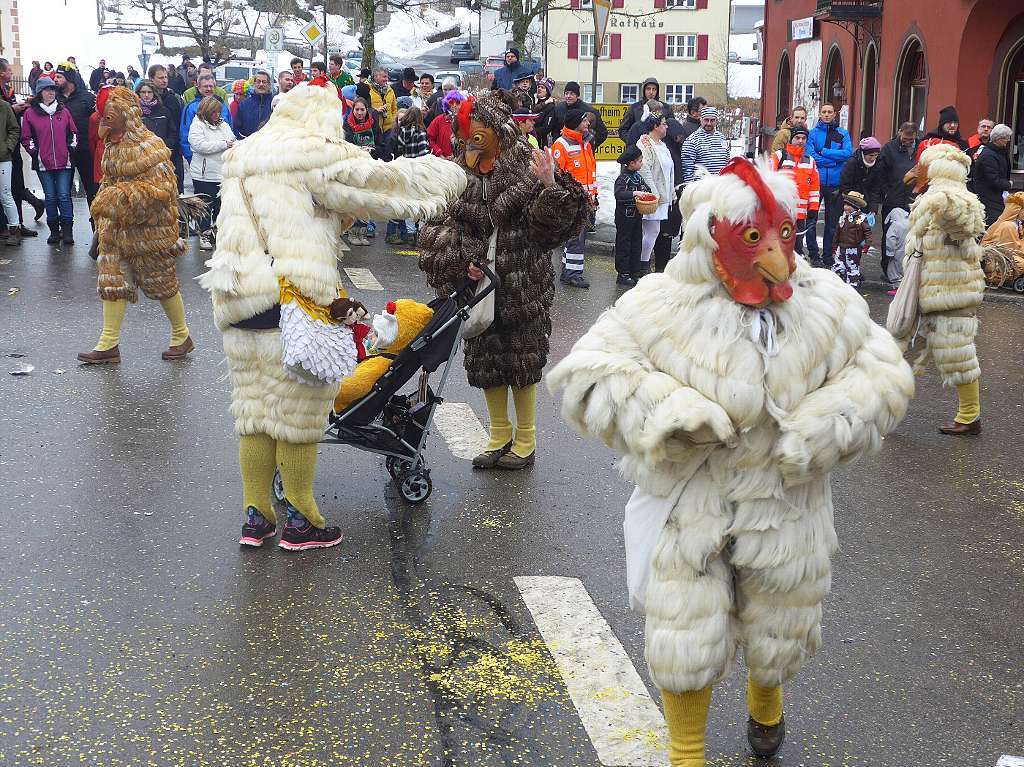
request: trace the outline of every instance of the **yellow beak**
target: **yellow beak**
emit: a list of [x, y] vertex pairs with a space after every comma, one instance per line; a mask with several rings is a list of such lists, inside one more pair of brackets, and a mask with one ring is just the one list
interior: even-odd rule
[[782, 250], [779, 240], [775, 237], [767, 240], [755, 260], [755, 269], [767, 281], [772, 284], [780, 284], [786, 282], [790, 276], [790, 269], [788, 260]]

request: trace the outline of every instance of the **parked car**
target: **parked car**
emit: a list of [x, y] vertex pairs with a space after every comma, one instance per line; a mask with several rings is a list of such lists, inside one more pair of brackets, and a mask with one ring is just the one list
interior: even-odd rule
[[484, 67], [482, 63], [476, 60], [470, 61], [461, 61], [459, 64], [459, 71], [463, 77], [473, 75], [478, 75], [484, 73]]
[[455, 43], [452, 48], [450, 59], [451, 63], [458, 64], [461, 60], [476, 59], [476, 54], [474, 48], [471, 42], [463, 41]]
[[434, 74], [436, 87], [440, 89], [442, 84], [445, 79], [450, 78], [456, 82], [458, 88], [462, 89], [463, 83], [463, 73], [460, 71], [448, 70], [450, 71], [439, 71]]
[[737, 63], [740, 61], [740, 57], [738, 53], [734, 51], [728, 51], [728, 63]]
[[493, 76], [493, 72], [505, 65], [504, 56], [488, 56], [483, 63], [483, 71], [488, 74]]
[[[391, 56], [378, 52], [375, 55], [374, 68], [383, 67], [387, 69], [389, 79], [392, 83], [400, 80], [402, 71], [404, 66]], [[344, 68], [356, 76], [362, 67], [362, 55], [361, 51], [351, 51], [344, 54], [343, 64]], [[351, 56], [348, 54], [356, 54]]]

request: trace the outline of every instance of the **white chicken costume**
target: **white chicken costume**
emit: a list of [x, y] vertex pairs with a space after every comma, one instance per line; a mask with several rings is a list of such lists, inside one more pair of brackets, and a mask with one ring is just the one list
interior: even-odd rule
[[[275, 466], [279, 467], [291, 509], [281, 542], [283, 548], [313, 548], [340, 541], [340, 531], [322, 532], [326, 526], [313, 497], [316, 450], [338, 389], [337, 382], [301, 381], [285, 370], [279, 319], [281, 304], [302, 303], [313, 318], [322, 317], [339, 294], [337, 255], [343, 249], [338, 236], [355, 218], [426, 218], [441, 212], [466, 187], [465, 173], [459, 166], [434, 156], [382, 163], [344, 140], [341, 113], [335, 89], [303, 85], [281, 98], [266, 125], [225, 153], [216, 253], [207, 263], [209, 270], [197, 279], [212, 295], [215, 320], [222, 333], [232, 381], [232, 413], [240, 440], [240, 461], [248, 519], [240, 542], [257, 546], [276, 532], [276, 521], [270, 498]], [[306, 529], [305, 536], [289, 535], [291, 522]]]
[[828, 270], [813, 269], [793, 256], [796, 192], [792, 179], [737, 158], [718, 176], [707, 176], [687, 188], [680, 203], [686, 225], [680, 252], [662, 274], [648, 275], [604, 313], [548, 376], [549, 387], [565, 390], [561, 408], [568, 423], [623, 453], [619, 469], [637, 488], [627, 507], [627, 550], [639, 546], [630, 529], [660, 517], [645, 558], [640, 558], [642, 572], [628, 574], [635, 601], [646, 602], [646, 657], [653, 681], [662, 689], [673, 766], [704, 766], [704, 732], [712, 685], [728, 673], [737, 645], [743, 645], [748, 669], [749, 740], [759, 756], [776, 753], [784, 735], [781, 686], [820, 645], [821, 601], [830, 588], [830, 556], [837, 545], [828, 473], [837, 465], [876, 448], [902, 418], [913, 392], [913, 376], [891, 336], [871, 320], [864, 299]]

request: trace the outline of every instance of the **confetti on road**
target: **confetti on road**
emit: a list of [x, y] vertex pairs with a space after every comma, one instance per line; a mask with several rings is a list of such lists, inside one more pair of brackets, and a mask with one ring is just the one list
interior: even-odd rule
[[361, 268], [351, 267], [344, 270], [346, 274], [352, 283], [357, 289], [379, 291], [383, 291], [383, 287], [368, 268]]
[[666, 763], [664, 719], [651, 698], [630, 659], [579, 579], [563, 577], [515, 577], [515, 581], [534, 620], [553, 656], [582, 722], [594, 746], [601, 764], [607, 767], [663, 767]]
[[471, 460], [484, 450], [488, 440], [487, 433], [469, 404], [457, 402], [444, 402], [435, 409], [434, 422], [454, 456], [467, 460]]
[[412, 256], [418, 256], [420, 251], [416, 250], [396, 250], [398, 249], [392, 251], [397, 255]]

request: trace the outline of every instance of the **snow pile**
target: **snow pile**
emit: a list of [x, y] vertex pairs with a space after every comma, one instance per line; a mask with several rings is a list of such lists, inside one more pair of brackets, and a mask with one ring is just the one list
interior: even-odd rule
[[762, 66], [753, 64], [728, 63], [728, 94], [730, 98], [739, 98], [743, 97], [760, 98], [762, 90]]
[[621, 170], [621, 165], [616, 161], [598, 161], [597, 166], [597, 182], [599, 197], [599, 206], [596, 216], [596, 225], [605, 224], [614, 226], [615, 201], [614, 196], [614, 183]]
[[438, 46], [438, 42], [430, 42], [427, 38], [445, 30], [458, 28], [459, 32], [452, 39], [469, 34], [471, 22], [475, 19], [475, 14], [470, 9], [462, 7], [455, 9], [454, 16], [423, 7], [420, 12], [414, 13], [394, 12], [387, 26], [375, 35], [375, 48], [398, 59], [413, 58]]

